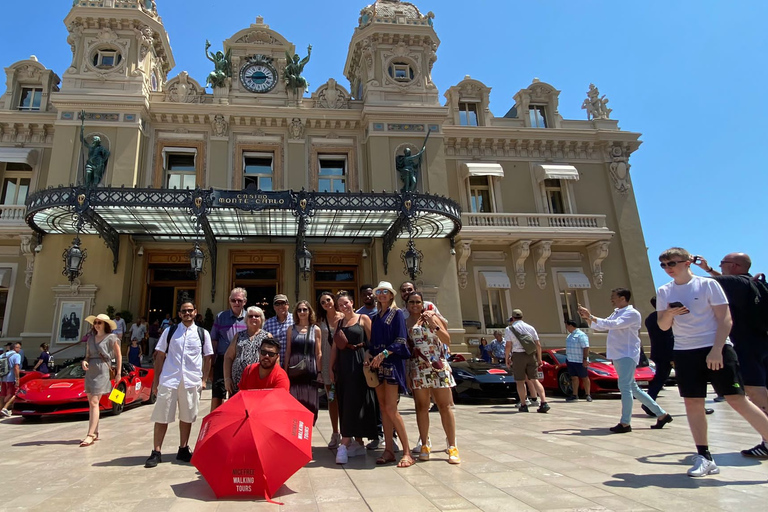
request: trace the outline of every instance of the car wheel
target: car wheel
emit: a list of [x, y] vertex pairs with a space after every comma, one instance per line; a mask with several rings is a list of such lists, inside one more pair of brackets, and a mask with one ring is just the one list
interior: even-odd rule
[[572, 391], [571, 379], [570, 374], [566, 371], [561, 371], [558, 376], [558, 386], [560, 393], [566, 396], [571, 396], [573, 392]]
[[[112, 414], [116, 416], [122, 413], [124, 409], [125, 402], [119, 404], [115, 402], [112, 402]], [[123, 393], [126, 393], [126, 386], [122, 383], [118, 385], [117, 389]]]

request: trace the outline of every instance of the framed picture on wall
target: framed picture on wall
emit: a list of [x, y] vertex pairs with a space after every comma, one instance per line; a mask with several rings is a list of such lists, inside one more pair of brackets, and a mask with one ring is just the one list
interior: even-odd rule
[[56, 343], [65, 344], [75, 343], [79, 342], [82, 333], [82, 329], [86, 304], [86, 300], [62, 300], [60, 303], [59, 313], [56, 317], [56, 324], [55, 337]]

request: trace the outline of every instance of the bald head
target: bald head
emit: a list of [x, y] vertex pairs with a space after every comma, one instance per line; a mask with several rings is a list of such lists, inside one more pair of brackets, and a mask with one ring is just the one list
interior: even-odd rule
[[751, 258], [745, 253], [731, 253], [726, 255], [721, 262], [721, 269], [723, 274], [728, 275], [736, 275], [748, 273], [751, 266]]

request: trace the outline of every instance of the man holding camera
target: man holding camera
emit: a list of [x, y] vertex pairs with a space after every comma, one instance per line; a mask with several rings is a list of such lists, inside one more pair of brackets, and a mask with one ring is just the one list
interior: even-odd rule
[[684, 248], [674, 247], [659, 255], [660, 265], [673, 280], [658, 289], [657, 298], [658, 324], [663, 331], [673, 328], [675, 337], [674, 358], [679, 391], [684, 400], [689, 424], [698, 453], [694, 458], [694, 465], [688, 471], [688, 476], [699, 477], [720, 472], [709, 451], [704, 401], [707, 393], [707, 383], [711, 383], [717, 393], [724, 396], [728, 404], [745, 419], [766, 439], [768, 435], [768, 418], [761, 409], [746, 398], [737, 355], [728, 337], [733, 324], [726, 296], [718, 282], [693, 275], [690, 268], [695, 259]]
[[[758, 319], [754, 317], [759, 313], [754, 310], [755, 292], [751, 281], [753, 277], [749, 272], [751, 265], [751, 259], [746, 253], [730, 253], [723, 257], [719, 265], [722, 272], [717, 271], [710, 266], [704, 257], [694, 256], [693, 263], [700, 267], [721, 285], [727, 299], [733, 323], [729, 336], [739, 360], [739, 366], [748, 398], [768, 415], [768, 333], [760, 329]], [[764, 438], [761, 443], [750, 449], [740, 451], [745, 457], [768, 458], [768, 447]]]

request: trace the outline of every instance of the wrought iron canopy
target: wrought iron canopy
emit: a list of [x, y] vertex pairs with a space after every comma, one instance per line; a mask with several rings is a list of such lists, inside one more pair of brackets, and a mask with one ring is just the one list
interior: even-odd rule
[[397, 238], [454, 238], [461, 228], [461, 210], [457, 203], [446, 197], [415, 193], [330, 193], [292, 190], [271, 192], [248, 189], [240, 191], [212, 189], [183, 190], [70, 186], [39, 190], [28, 197], [26, 223], [40, 234], [70, 234], [78, 232], [77, 219], [81, 219], [79, 233], [100, 235], [112, 250], [116, 269], [120, 233], [160, 241], [182, 241], [194, 243], [202, 231], [215, 264], [216, 243], [305, 240], [309, 243], [341, 242], [346, 243], [367, 242], [372, 238], [383, 238], [385, 268], [388, 254]]

